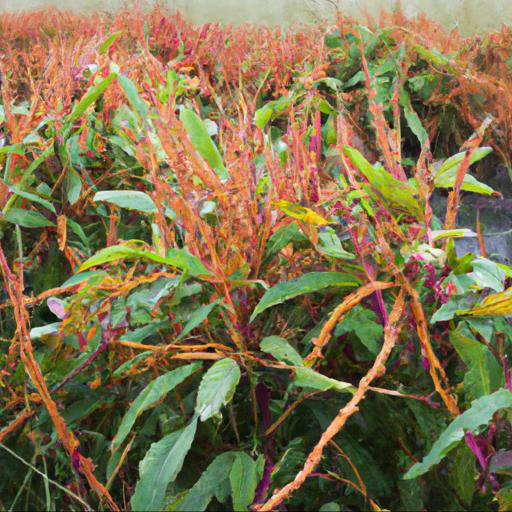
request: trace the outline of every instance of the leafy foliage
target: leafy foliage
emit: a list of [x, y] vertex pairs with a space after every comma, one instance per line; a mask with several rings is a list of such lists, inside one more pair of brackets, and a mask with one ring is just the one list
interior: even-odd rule
[[[2, 16], [0, 128], [0, 266], [3, 286], [0, 292], [0, 448], [4, 455], [0, 485], [0, 509], [220, 510], [297, 510], [489, 510], [510, 508], [510, 459], [512, 267], [487, 254], [482, 224], [467, 227], [458, 222], [460, 205], [499, 199], [502, 191], [488, 183], [497, 165], [512, 167], [511, 30], [472, 40], [448, 34], [427, 19], [407, 20], [399, 13], [383, 15], [381, 24], [363, 27], [340, 16], [336, 24], [284, 31], [249, 27], [192, 26], [179, 16], [167, 17], [157, 7], [153, 11], [84, 16], [52, 11]], [[461, 237], [477, 240], [480, 255], [465, 251]]]

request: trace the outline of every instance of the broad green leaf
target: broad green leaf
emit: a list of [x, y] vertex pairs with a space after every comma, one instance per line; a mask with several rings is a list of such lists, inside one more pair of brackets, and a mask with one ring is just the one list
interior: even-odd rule
[[124, 75], [120, 74], [117, 77], [119, 83], [124, 93], [130, 104], [137, 114], [145, 121], [149, 119], [149, 111], [148, 106], [144, 100], [140, 96], [136, 86], [129, 78]]
[[260, 313], [271, 307], [282, 303], [297, 296], [315, 292], [330, 287], [356, 287], [360, 285], [360, 280], [353, 275], [336, 272], [313, 272], [304, 275], [296, 279], [279, 283], [267, 291], [257, 305], [252, 314], [250, 319], [251, 323]]
[[375, 313], [372, 310], [365, 308], [358, 304], [347, 313], [342, 320], [336, 327], [335, 332], [336, 337], [352, 331], [371, 354], [376, 355], [379, 351], [382, 345], [384, 333], [382, 325], [378, 323]]
[[[461, 188], [462, 190], [485, 195], [490, 195], [497, 194], [495, 190], [489, 186], [479, 181], [470, 174], [466, 173]], [[458, 167], [447, 170], [442, 175], [438, 175], [434, 180], [434, 185], [438, 188], [453, 188], [455, 185], [458, 169]]]
[[497, 292], [502, 292], [504, 289], [505, 271], [500, 268], [497, 264], [485, 258], [478, 258], [473, 261], [473, 271], [469, 275], [480, 289], [489, 288]]
[[255, 112], [255, 116], [254, 118], [255, 124], [260, 130], [264, 130], [264, 129], [270, 120], [275, 114], [279, 114], [283, 112], [292, 102], [292, 98], [282, 97], [280, 99], [268, 102], [262, 107]]
[[391, 206], [398, 210], [407, 212], [417, 216], [422, 216], [422, 207], [415, 189], [408, 184], [395, 178], [380, 165], [372, 166], [358, 150], [349, 146], [344, 146], [343, 150], [354, 166], [365, 176], [372, 186], [375, 191]]
[[[466, 156], [466, 152], [464, 151], [456, 154], [442, 162], [442, 163], [437, 171], [435, 178], [439, 178], [446, 172], [451, 169], [455, 167], [457, 172], [460, 165]], [[482, 147], [480, 148], [476, 148], [473, 152], [470, 159], [470, 166], [488, 155], [492, 152], [492, 147]]]
[[97, 277], [104, 278], [108, 276], [108, 273], [104, 271], [87, 271], [85, 272], [76, 274], [72, 276], [64, 282], [61, 286], [62, 288], [74, 286], [81, 283]]
[[170, 482], [174, 481], [181, 469], [185, 458], [192, 444], [197, 427], [197, 416], [188, 426], [165, 437], [152, 445], [139, 465], [139, 480], [136, 485], [131, 501], [132, 510], [139, 511], [152, 511], [163, 510], [166, 490]]
[[260, 344], [260, 350], [264, 352], [272, 355], [275, 359], [298, 366], [303, 366], [304, 362], [302, 357], [298, 353], [288, 342], [286, 339], [279, 336], [268, 336], [263, 339]]
[[421, 462], [417, 463], [408, 471], [404, 477], [406, 479], [416, 478], [426, 473], [435, 465], [442, 461], [446, 455], [458, 445], [464, 438], [465, 432], [477, 433], [488, 424], [494, 414], [500, 410], [505, 409], [512, 408], [512, 393], [506, 389], [502, 388], [490, 395], [484, 396], [473, 401], [471, 407], [461, 415], [455, 418], [445, 431], [441, 435], [434, 444], [429, 454], [423, 458]]
[[285, 200], [282, 200], [275, 203], [277, 207], [289, 216], [297, 219], [307, 224], [318, 226], [323, 226], [329, 224], [329, 222], [321, 216], [312, 210], [295, 203], [290, 202]]
[[204, 305], [194, 310], [187, 322], [184, 326], [182, 331], [176, 339], [177, 341], [182, 339], [195, 328], [201, 324], [209, 315], [214, 308], [220, 303], [220, 299], [219, 299], [209, 304]]
[[294, 370], [295, 374], [295, 379], [292, 381], [294, 386], [310, 388], [322, 391], [333, 390], [346, 393], [353, 393], [357, 390], [352, 384], [336, 380], [325, 376], [317, 372], [311, 368], [303, 367], [298, 367]]
[[120, 36], [123, 32], [121, 31], [116, 31], [111, 34], [103, 41], [99, 47], [98, 51], [100, 55], [101, 55], [105, 54], [110, 47]]
[[19, 196], [31, 202], [40, 204], [49, 210], [53, 213], [57, 213], [56, 212], [55, 208], [51, 202], [33, 193], [22, 190], [15, 186], [9, 186], [10, 190]]
[[249, 455], [244, 452], [238, 452], [234, 461], [229, 475], [233, 508], [234, 511], [246, 511], [253, 501], [256, 488], [260, 480], [263, 473], [264, 459], [261, 455], [257, 460], [253, 460]]
[[133, 248], [126, 245], [118, 245], [105, 248], [99, 251], [80, 266], [77, 272], [81, 272], [95, 266], [122, 259], [141, 259], [164, 265], [172, 266], [187, 272], [193, 276], [206, 275], [210, 274], [198, 258], [192, 255], [185, 249], [169, 249], [167, 257], [163, 257], [154, 253], [147, 251]]
[[327, 227], [317, 235], [319, 240], [317, 248], [322, 254], [338, 259], [351, 260], [355, 259], [355, 255], [349, 252], [344, 249], [339, 238], [334, 229], [330, 227]]
[[28, 210], [15, 207], [11, 208], [5, 213], [4, 218], [7, 222], [27, 228], [37, 228], [54, 226], [54, 223], [50, 221], [40, 213], [36, 211]]
[[110, 191], [102, 191], [96, 193], [93, 199], [95, 201], [104, 201], [118, 206], [124, 208], [149, 213], [156, 213], [158, 210], [150, 196], [144, 192], [134, 191], [108, 190]]
[[214, 495], [217, 495], [217, 490], [229, 480], [230, 470], [237, 456], [237, 452], [232, 451], [219, 454], [201, 475], [199, 479], [187, 493], [184, 498], [175, 505], [171, 505], [170, 510], [178, 512], [187, 512], [192, 511], [203, 512], [207, 507]]
[[198, 369], [201, 367], [201, 363], [193, 363], [164, 374], [158, 377], [147, 385], [137, 396], [124, 416], [112, 442], [112, 449], [115, 450], [120, 446], [131, 431], [136, 419], [146, 410], [150, 408], [169, 393], [173, 389]]
[[232, 399], [240, 378], [240, 370], [237, 363], [233, 360], [229, 358], [224, 358], [214, 363], [202, 378], [198, 393], [195, 410], [196, 414], [200, 415], [201, 421], [205, 421], [218, 413], [223, 406], [229, 403]]
[[203, 159], [207, 161], [222, 181], [228, 180], [229, 176], [227, 170], [224, 165], [221, 155], [217, 147], [211, 138], [205, 125], [200, 117], [196, 114], [194, 110], [183, 108], [180, 113], [180, 120], [185, 128], [191, 140], [194, 147]]
[[475, 467], [475, 456], [465, 444], [461, 444], [457, 449], [454, 457], [449, 466], [448, 481], [450, 485], [465, 506], [467, 510], [471, 510], [472, 499], [475, 489], [475, 483], [478, 474]]
[[467, 368], [467, 370], [464, 375], [464, 387], [475, 399], [485, 395], [488, 395], [497, 389], [501, 384], [501, 375], [500, 366], [488, 348], [488, 347], [476, 340], [463, 321], [461, 322], [456, 329], [450, 331], [450, 341]]

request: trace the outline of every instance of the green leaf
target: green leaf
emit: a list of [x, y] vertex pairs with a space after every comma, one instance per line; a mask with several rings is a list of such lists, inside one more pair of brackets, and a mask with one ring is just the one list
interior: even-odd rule
[[124, 208], [149, 213], [156, 213], [158, 210], [150, 196], [143, 192], [137, 191], [130, 191], [110, 190], [108, 191], [102, 191], [96, 193], [93, 199], [95, 201], [104, 201], [118, 206]]
[[139, 94], [136, 86], [129, 78], [124, 75], [117, 75], [118, 83], [119, 83], [124, 93], [130, 104], [135, 111], [143, 120], [147, 120], [149, 117], [149, 111], [148, 106]]
[[423, 458], [421, 462], [417, 463], [408, 471], [404, 477], [406, 479], [413, 479], [426, 473], [435, 465], [442, 461], [446, 455], [458, 445], [464, 438], [466, 432], [478, 433], [481, 428], [486, 426], [492, 418], [495, 413], [502, 409], [512, 408], [512, 393], [506, 389], [502, 388], [490, 395], [484, 396], [473, 401], [471, 407], [461, 415], [454, 419], [448, 427], [441, 435], [434, 444], [429, 454]]
[[310, 368], [304, 367], [297, 367], [295, 370], [295, 379], [292, 381], [294, 386], [310, 388], [322, 391], [334, 390], [346, 393], [353, 393], [357, 390], [352, 384], [336, 380], [325, 376], [317, 372]]
[[197, 418], [194, 418], [188, 426], [165, 437], [152, 445], [139, 465], [139, 473], [140, 477], [131, 500], [132, 509], [138, 511], [149, 511], [162, 510], [165, 504], [164, 500], [167, 487], [178, 475], [183, 465], [184, 460], [192, 444], [197, 427]]
[[349, 252], [344, 249], [338, 236], [333, 228], [329, 227], [325, 227], [322, 232], [320, 232], [318, 236], [319, 242], [316, 248], [323, 254], [338, 259], [351, 260], [355, 259], [355, 255]]
[[415, 45], [414, 48], [417, 53], [418, 53], [419, 57], [433, 64], [438, 67], [442, 68], [448, 65], [449, 63], [448, 59], [437, 50], [433, 48], [428, 50], [426, 47], [419, 45]]
[[194, 147], [203, 159], [207, 161], [222, 181], [227, 181], [229, 177], [227, 170], [224, 165], [221, 155], [217, 147], [211, 138], [205, 125], [199, 116], [192, 109], [182, 108], [180, 115], [180, 120], [185, 128], [191, 140]]
[[[479, 181], [470, 174], [466, 173], [461, 188], [462, 190], [485, 195], [495, 195], [496, 191], [489, 186]], [[438, 174], [434, 180], [434, 185], [438, 188], [453, 188], [455, 185], [458, 169], [458, 165], [457, 168], [453, 168], [448, 170], [441, 175]]]
[[72, 169], [68, 169], [64, 181], [64, 187], [66, 194], [67, 199], [70, 205], [72, 205], [76, 203], [80, 197], [80, 195], [82, 188], [82, 182], [77, 172]]
[[[142, 352], [137, 355], [131, 359], [120, 365], [113, 373], [113, 377], [120, 377], [125, 372], [142, 360], [154, 354], [153, 350], [149, 350]], [[113, 440], [116, 441], [116, 439]]]
[[329, 502], [324, 504], [319, 508], [319, 512], [340, 512], [341, 510], [340, 506], [337, 503], [333, 502]]
[[412, 106], [410, 97], [406, 89], [402, 88], [400, 92], [400, 103], [403, 109], [405, 118], [409, 127], [419, 141], [422, 148], [429, 142], [429, 137], [427, 132], [423, 126], [420, 119], [418, 115]]
[[54, 226], [54, 223], [50, 221], [40, 213], [35, 211], [12, 207], [5, 213], [4, 217], [7, 222], [27, 228], [37, 228]]
[[100, 55], [101, 55], [105, 54], [110, 47], [120, 36], [123, 32], [124, 31], [116, 31], [111, 34], [103, 41], [99, 47], [98, 51]]
[[384, 332], [382, 325], [378, 323], [374, 312], [365, 308], [358, 304], [348, 312], [336, 328], [335, 332], [335, 336], [339, 336], [349, 332], [353, 332], [361, 342], [368, 350], [371, 354], [376, 355], [381, 348]]
[[260, 480], [263, 473], [264, 459], [261, 455], [257, 460], [253, 460], [249, 455], [244, 452], [237, 453], [229, 475], [233, 508], [234, 511], [246, 511], [253, 501], [256, 488]]
[[471, 237], [475, 237], [478, 235], [472, 231], [468, 229], [464, 229], [460, 229], [442, 230], [436, 230], [432, 231], [432, 236], [434, 241], [436, 241], [447, 238], [456, 238]]
[[218, 413], [222, 407], [230, 402], [240, 379], [240, 370], [237, 363], [233, 360], [229, 358], [224, 358], [214, 363], [203, 377], [199, 388], [195, 410], [196, 414], [200, 415], [201, 421], [205, 421]]
[[210, 274], [198, 258], [192, 255], [185, 249], [170, 249], [166, 258], [151, 252], [132, 248], [126, 245], [118, 245], [105, 248], [99, 251], [80, 266], [77, 272], [81, 272], [95, 266], [122, 259], [140, 259], [149, 261], [178, 268], [189, 273], [192, 276], [206, 275]]
[[260, 344], [260, 348], [263, 352], [271, 354], [276, 359], [297, 366], [303, 366], [304, 362], [302, 357], [298, 353], [288, 342], [286, 339], [279, 336], [268, 336], [263, 339]]
[[56, 212], [55, 208], [51, 202], [42, 198], [35, 194], [22, 190], [15, 186], [9, 186], [10, 190], [19, 196], [31, 202], [40, 204], [55, 214]]
[[255, 118], [254, 118], [256, 126], [261, 130], [263, 130], [274, 115], [282, 113], [292, 102], [292, 98], [286, 97], [279, 98], [281, 99], [268, 102], [262, 107], [255, 112]]
[[269, 239], [266, 245], [262, 265], [263, 267], [269, 262], [288, 244], [294, 242], [307, 242], [308, 240], [307, 236], [303, 233], [295, 222], [292, 222], [277, 229]]
[[365, 176], [372, 186], [375, 191], [391, 206], [397, 209], [420, 217], [422, 213], [422, 208], [415, 189], [408, 184], [395, 178], [380, 165], [372, 166], [358, 150], [349, 146], [344, 146], [343, 150], [354, 166]]
[[450, 331], [450, 341], [467, 368], [467, 370], [464, 375], [464, 387], [474, 398], [478, 398], [482, 396], [487, 395], [496, 390], [501, 384], [501, 375], [500, 366], [490, 351], [489, 348], [475, 339], [465, 323], [461, 322], [455, 330]]
[[475, 281], [475, 282], [478, 287], [482, 289], [489, 288], [497, 292], [502, 292], [504, 289], [505, 271], [492, 261], [485, 258], [478, 258], [473, 261], [473, 272], [468, 275]]
[[112, 73], [95, 85], [91, 86], [78, 103], [74, 107], [72, 111], [66, 120], [66, 127], [62, 128], [64, 133], [71, 128], [74, 123], [82, 116], [89, 106], [91, 106], [103, 93], [116, 77], [116, 73]]
[[467, 509], [471, 509], [472, 500], [475, 489], [475, 482], [477, 478], [477, 474], [475, 466], [475, 458], [472, 452], [466, 445], [463, 444], [456, 449], [455, 456], [449, 466], [448, 481], [450, 485]]
[[[457, 172], [460, 165], [465, 157], [466, 153], [465, 151], [456, 154], [442, 162], [436, 174], [436, 179], [438, 178], [446, 172], [451, 169], [456, 168], [455, 173]], [[488, 155], [492, 152], [492, 147], [481, 147], [475, 149], [472, 154], [470, 160], [470, 166]]]
[[195, 328], [201, 324], [209, 315], [214, 308], [220, 303], [220, 299], [217, 300], [209, 304], [200, 307], [194, 310], [178, 337], [176, 339], [177, 341], [182, 339], [190, 332]]
[[184, 498], [177, 503], [175, 507], [173, 504], [169, 510], [187, 512], [192, 511], [203, 512], [206, 508], [217, 491], [224, 483], [228, 481], [230, 474], [230, 470], [237, 456], [237, 452], [229, 451], [219, 455], [213, 460], [194, 485], [187, 493]]
[[120, 446], [131, 431], [136, 420], [142, 413], [153, 406], [173, 389], [198, 369], [201, 367], [201, 363], [194, 363], [181, 367], [160, 376], [148, 384], [137, 396], [124, 416], [112, 442], [112, 449], [115, 450]]
[[296, 279], [279, 283], [267, 291], [257, 305], [252, 314], [250, 319], [251, 323], [260, 313], [271, 307], [284, 302], [292, 298], [302, 295], [315, 292], [330, 287], [356, 287], [360, 285], [360, 280], [352, 275], [338, 272], [313, 272], [304, 275]]

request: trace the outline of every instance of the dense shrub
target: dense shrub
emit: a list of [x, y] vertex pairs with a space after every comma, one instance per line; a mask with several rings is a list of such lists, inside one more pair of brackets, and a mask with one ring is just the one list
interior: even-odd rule
[[[481, 223], [472, 231], [457, 224], [459, 207], [478, 196], [501, 197], [487, 182], [496, 165], [511, 166], [511, 30], [471, 39], [445, 33], [429, 20], [409, 21], [397, 14], [367, 28], [340, 17], [335, 26], [280, 30], [246, 27], [192, 26], [177, 15], [167, 16], [157, 9], [148, 13], [124, 11], [113, 17], [47, 11], [2, 17], [1, 94], [0, 264], [4, 284], [0, 314], [1, 447], [3, 454], [0, 506], [4, 508], [179, 510], [270, 510], [285, 506], [291, 510], [508, 510], [512, 499], [510, 428], [512, 386], [507, 355], [511, 354], [512, 268], [487, 255]], [[463, 253], [456, 244], [459, 237], [478, 239], [479, 254]]]

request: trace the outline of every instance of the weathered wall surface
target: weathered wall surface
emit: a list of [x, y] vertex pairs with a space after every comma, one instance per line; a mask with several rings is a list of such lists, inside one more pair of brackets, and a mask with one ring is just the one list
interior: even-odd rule
[[[483, 32], [493, 28], [497, 28], [503, 23], [512, 24], [512, 0], [161, 0], [161, 4], [172, 9], [178, 8], [189, 18], [195, 22], [201, 23], [207, 21], [233, 23], [247, 22], [269, 24], [286, 24], [292, 22], [309, 22], [319, 18], [333, 16], [335, 3], [344, 13], [364, 19], [366, 15], [377, 16], [381, 9], [393, 9], [399, 6], [410, 16], [415, 16], [419, 13], [425, 12], [432, 18], [443, 23], [448, 27], [458, 26], [465, 33]], [[86, 10], [114, 10], [125, 4], [125, 0], [0, 0], [0, 10], [17, 11], [54, 5], [62, 9]], [[151, 5], [154, 0], [144, 0], [145, 5]]]

